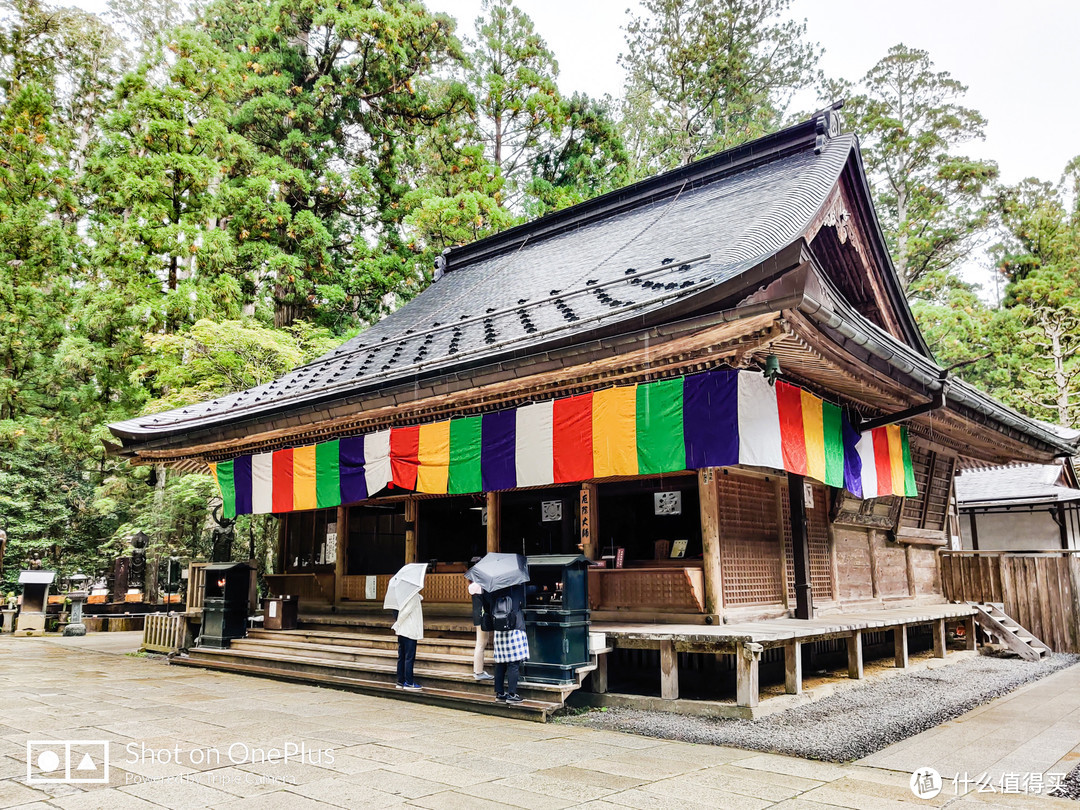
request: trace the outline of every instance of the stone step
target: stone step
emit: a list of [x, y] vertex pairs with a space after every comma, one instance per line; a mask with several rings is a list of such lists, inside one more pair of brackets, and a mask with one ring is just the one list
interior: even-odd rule
[[[232, 641], [229, 649], [275, 652], [285, 655], [294, 655], [331, 661], [341, 661], [362, 664], [373, 663], [377, 664], [396, 663], [397, 655], [396, 640], [393, 647], [343, 646], [332, 644], [323, 644], [300, 640], [256, 638], [250, 637]], [[429, 666], [440, 670], [472, 674], [473, 670], [472, 649], [466, 655], [459, 651], [448, 653], [433, 650], [431, 645], [418, 645], [416, 660], [418, 665]], [[494, 666], [493, 660], [488, 656], [488, 667]]]
[[[386, 610], [378, 614], [322, 613], [303, 613], [298, 616], [298, 629], [307, 630], [333, 630], [338, 632], [350, 630], [376, 635], [381, 634], [392, 634], [393, 616]], [[424, 621], [425, 636], [451, 638], [463, 638], [474, 637], [475, 629], [470, 617], [450, 617], [427, 614]]]
[[[396, 656], [381, 663], [369, 663], [327, 660], [274, 649], [231, 649], [195, 648], [188, 653], [192, 661], [209, 661], [230, 662], [273, 669], [298, 675], [306, 674], [344, 677], [379, 682], [393, 689], [396, 682]], [[413, 676], [423, 686], [442, 690], [478, 695], [493, 695], [492, 683], [476, 681], [470, 672], [458, 672], [447, 670], [436, 664], [428, 665], [418, 661]], [[578, 687], [578, 683], [565, 686], [522, 682], [518, 691], [525, 698], [537, 701], [562, 704], [568, 694]]]
[[193, 656], [177, 656], [170, 660], [171, 665], [189, 666], [339, 688], [390, 698], [533, 721], [545, 722], [549, 715], [561, 707], [563, 703], [546, 700], [527, 700], [521, 704], [509, 705], [497, 702], [489, 687], [487, 694], [468, 693], [429, 685], [419, 692], [407, 692], [387, 683], [368, 679], [356, 674], [303, 672], [283, 669], [270, 665], [237, 660], [217, 659], [197, 655]]
[[[306, 630], [276, 631], [260, 629], [252, 629], [248, 631], [248, 638], [279, 641], [284, 640], [330, 645], [338, 647], [354, 647], [397, 651], [396, 635], [389, 633], [376, 634], [341, 630]], [[443, 654], [459, 654], [471, 656], [475, 642], [475, 632], [467, 638], [459, 638], [426, 637], [418, 642], [418, 649]]]

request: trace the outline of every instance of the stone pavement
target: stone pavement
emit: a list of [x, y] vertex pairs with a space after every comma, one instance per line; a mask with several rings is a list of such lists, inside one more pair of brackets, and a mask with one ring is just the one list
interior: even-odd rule
[[1009, 773], [1069, 773], [1080, 761], [1080, 666], [1073, 666], [1028, 685], [959, 717], [864, 758], [860, 764], [907, 772], [930, 764], [943, 774], [968, 773], [972, 775], [987, 773], [994, 781]]
[[[417, 807], [438, 810], [460, 808], [628, 808], [826, 810], [910, 810], [919, 806], [1076, 808], [1075, 803], [1038, 797], [977, 795], [956, 798], [950, 786], [932, 801], [917, 800], [908, 788], [909, 774], [858, 765], [842, 766], [720, 747], [692, 745], [556, 724], [542, 725], [294, 684], [164, 665], [159, 661], [109, 654], [44, 639], [0, 637], [0, 807], [123, 810], [212, 807], [218, 810], [305, 810], [318, 807], [363, 808]], [[30, 761], [35, 780], [58, 774], [48, 750], [66, 756], [62, 740], [109, 742], [109, 784], [27, 784], [27, 743], [36, 741]], [[100, 759], [100, 748], [73, 746], [72, 769], [87, 751]], [[98, 762], [93, 760], [84, 773], [98, 775]]]

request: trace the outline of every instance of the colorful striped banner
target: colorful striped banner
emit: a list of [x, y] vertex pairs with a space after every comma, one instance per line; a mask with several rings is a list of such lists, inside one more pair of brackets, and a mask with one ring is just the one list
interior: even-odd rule
[[487, 414], [400, 428], [209, 464], [219, 486], [226, 516], [325, 508], [361, 501], [391, 487], [432, 494], [467, 494], [619, 476], [649, 475], [739, 464], [784, 470], [846, 489], [858, 497], [917, 496], [907, 428], [892, 425], [857, 434], [837, 406], [782, 380], [771, 387], [759, 372], [718, 370], [695, 375], [608, 389]]

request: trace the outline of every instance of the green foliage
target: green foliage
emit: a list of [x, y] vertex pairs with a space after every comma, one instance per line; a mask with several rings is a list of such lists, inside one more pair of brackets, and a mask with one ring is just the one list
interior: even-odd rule
[[988, 190], [998, 173], [996, 164], [963, 156], [956, 151], [964, 144], [984, 137], [985, 119], [976, 111], [959, 104], [967, 88], [946, 72], [937, 72], [927, 52], [898, 44], [855, 85], [841, 81], [828, 86], [829, 98], [846, 98], [845, 117], [863, 140], [863, 154], [874, 188], [876, 207], [901, 280], [910, 297], [931, 297], [935, 293], [930, 282], [968, 257], [989, 224]]
[[327, 330], [297, 322], [287, 329], [270, 329], [254, 321], [222, 321], [200, 320], [189, 330], [176, 334], [148, 334], [145, 339], [147, 351], [142, 365], [137, 373], [143, 386], [157, 395], [146, 408], [150, 411], [160, 411], [206, 400], [266, 383], [337, 346], [340, 340]]
[[626, 31], [628, 51], [620, 59], [628, 74], [622, 124], [638, 177], [666, 170], [763, 135], [778, 127], [793, 92], [813, 82], [821, 48], [805, 40], [805, 24], [788, 18], [792, 0], [641, 0], [642, 16], [630, 16]]

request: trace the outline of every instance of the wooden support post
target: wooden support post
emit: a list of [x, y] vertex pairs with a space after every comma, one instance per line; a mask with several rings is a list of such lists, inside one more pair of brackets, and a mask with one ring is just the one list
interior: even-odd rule
[[347, 570], [347, 525], [348, 509], [344, 506], [338, 506], [336, 518], [335, 563], [334, 604], [339, 605], [343, 599], [344, 577]]
[[660, 641], [661, 691], [661, 698], [668, 700], [674, 700], [679, 698], [678, 659], [673, 640]]
[[737, 698], [737, 706], [752, 708], [757, 706], [759, 702], [759, 665], [762, 645], [750, 642], [746, 642], [739, 647], [736, 654]]
[[287, 569], [287, 543], [289, 514], [285, 513], [278, 516], [278, 531], [276, 559], [273, 568], [274, 573], [281, 574], [285, 573]]
[[405, 523], [404, 560], [406, 564], [419, 562], [418, 557], [417, 528], [418, 516], [418, 503], [416, 499], [410, 497], [405, 499]]
[[599, 546], [597, 485], [592, 483], [582, 483], [580, 491], [580, 543], [582, 553], [591, 560], [596, 559], [603, 553]]
[[868, 547], [868, 553], [870, 562], [871, 594], [874, 599], [878, 599], [880, 595], [878, 581], [878, 564], [876, 550], [877, 533], [874, 529], [870, 529], [867, 533]]
[[785, 642], [785, 693], [797, 695], [802, 693], [802, 644], [798, 641], [793, 639]]
[[862, 679], [864, 675], [863, 656], [863, 652], [861, 640], [862, 630], [854, 630], [847, 639], [848, 667], [848, 677], [854, 679]]
[[811, 619], [814, 614], [812, 589], [811, 588], [807, 522], [804, 492], [804, 476], [788, 473], [788, 489], [790, 520], [792, 531], [792, 556], [794, 567], [794, 588], [796, 599], [795, 617], [799, 619]]
[[499, 492], [487, 492], [486, 497], [487, 523], [486, 530], [486, 547], [488, 552], [498, 552], [500, 547], [501, 521], [501, 497]]
[[592, 693], [601, 694], [608, 692], [608, 654], [601, 654], [596, 656], [596, 668], [591, 675], [591, 683]]
[[976, 623], [974, 616], [968, 616], [962, 621], [965, 629], [965, 649], [969, 651], [975, 651], [977, 646]]
[[906, 630], [906, 626], [903, 625], [893, 628], [894, 648], [894, 659], [896, 668], [907, 668], [909, 664], [909, 660], [908, 639]]
[[720, 471], [716, 468], [703, 468], [698, 471], [698, 482], [703, 554], [703, 573], [705, 596], [705, 614], [720, 617], [723, 612], [723, 594], [720, 543], [720, 506], [719, 485]]
[[944, 618], [933, 621], [932, 626], [934, 650], [934, 658], [946, 658], [946, 631]]

